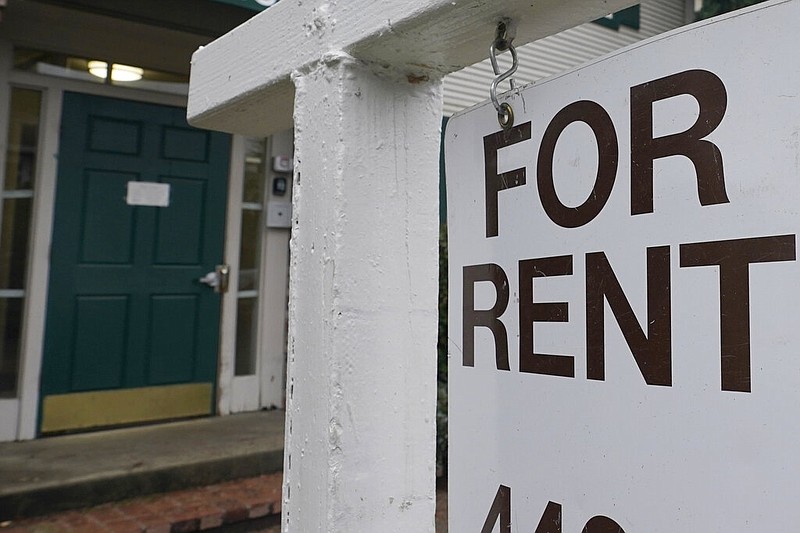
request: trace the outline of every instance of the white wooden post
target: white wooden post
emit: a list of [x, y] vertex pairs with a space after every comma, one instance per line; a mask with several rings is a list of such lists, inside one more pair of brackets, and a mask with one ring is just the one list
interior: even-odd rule
[[[284, 523], [292, 531], [415, 531], [432, 528], [435, 442], [435, 405], [437, 276], [438, 196], [438, 131], [441, 121], [440, 82], [410, 84], [403, 75], [341, 55], [294, 76], [297, 89], [295, 118], [298, 170], [295, 187], [297, 225], [293, 228], [290, 285], [290, 355], [287, 393], [286, 508]], [[395, 150], [395, 145], [416, 147], [413, 153]], [[426, 143], [415, 138], [427, 130]]]
[[[188, 119], [198, 126], [243, 134], [265, 135], [291, 125], [294, 116], [296, 154], [290, 297], [290, 323], [283, 531], [298, 532], [434, 532], [438, 195], [441, 75], [485, 58], [498, 21], [507, 16], [518, 23], [516, 43], [522, 44], [633, 4], [631, 0], [553, 2], [549, 0], [425, 0], [347, 1], [310, 0], [280, 3], [193, 55]], [[458, 176], [450, 176], [450, 186], [458, 186]]]

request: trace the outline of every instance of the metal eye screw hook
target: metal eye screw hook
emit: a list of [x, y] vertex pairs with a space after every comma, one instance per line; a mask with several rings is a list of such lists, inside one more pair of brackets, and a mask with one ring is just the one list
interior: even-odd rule
[[[513, 125], [514, 121], [513, 108], [507, 103], [500, 103], [497, 96], [497, 88], [500, 83], [510, 78], [516, 71], [518, 67], [518, 59], [516, 51], [512, 43], [514, 36], [514, 28], [510, 20], [505, 19], [499, 22], [495, 38], [490, 47], [490, 58], [493, 70], [496, 77], [492, 82], [490, 88], [490, 97], [498, 115], [498, 119], [499, 123], [503, 129], [510, 129]], [[508, 50], [512, 57], [512, 65], [510, 69], [501, 74], [497, 58], [498, 51], [502, 52]], [[515, 81], [510, 79], [511, 89], [515, 89]]]

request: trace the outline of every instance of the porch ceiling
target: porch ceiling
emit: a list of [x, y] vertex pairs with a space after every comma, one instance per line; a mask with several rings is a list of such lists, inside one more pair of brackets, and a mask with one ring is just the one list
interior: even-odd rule
[[11, 0], [5, 9], [0, 24], [0, 40], [6, 39], [16, 46], [116, 62], [181, 74], [188, 74], [191, 53], [252, 16], [253, 11], [207, 0], [138, 0], [134, 2], [119, 0]]
[[124, 0], [30, 0], [36, 2], [56, 5], [68, 8], [86, 11], [119, 19], [215, 38], [220, 36], [246, 21], [256, 13], [251, 10], [208, 0], [139, 0], [133, 2]]

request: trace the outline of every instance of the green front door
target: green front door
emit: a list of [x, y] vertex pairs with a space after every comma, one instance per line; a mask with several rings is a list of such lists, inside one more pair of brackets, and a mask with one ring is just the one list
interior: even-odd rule
[[219, 336], [219, 295], [198, 280], [222, 261], [230, 136], [188, 127], [183, 109], [73, 93], [64, 94], [41, 390], [41, 432], [52, 432], [207, 414], [212, 411]]

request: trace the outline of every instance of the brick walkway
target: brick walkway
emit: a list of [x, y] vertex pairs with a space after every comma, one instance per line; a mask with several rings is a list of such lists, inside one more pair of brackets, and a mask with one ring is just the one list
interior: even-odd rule
[[[282, 477], [280, 473], [207, 486], [199, 488], [142, 497], [81, 510], [69, 511], [37, 518], [0, 523], [0, 533], [59, 533], [64, 532], [87, 533], [187, 533], [212, 529], [280, 513]], [[442, 484], [437, 490], [436, 533], [447, 533], [447, 494], [446, 485]], [[279, 525], [260, 530], [264, 533], [279, 533]]]
[[58, 533], [62, 532], [95, 533], [186, 533], [211, 529], [273, 514], [280, 513], [282, 474], [273, 474], [169, 493], [153, 495], [99, 506], [88, 509], [64, 512], [48, 516], [0, 524], [0, 533]]

